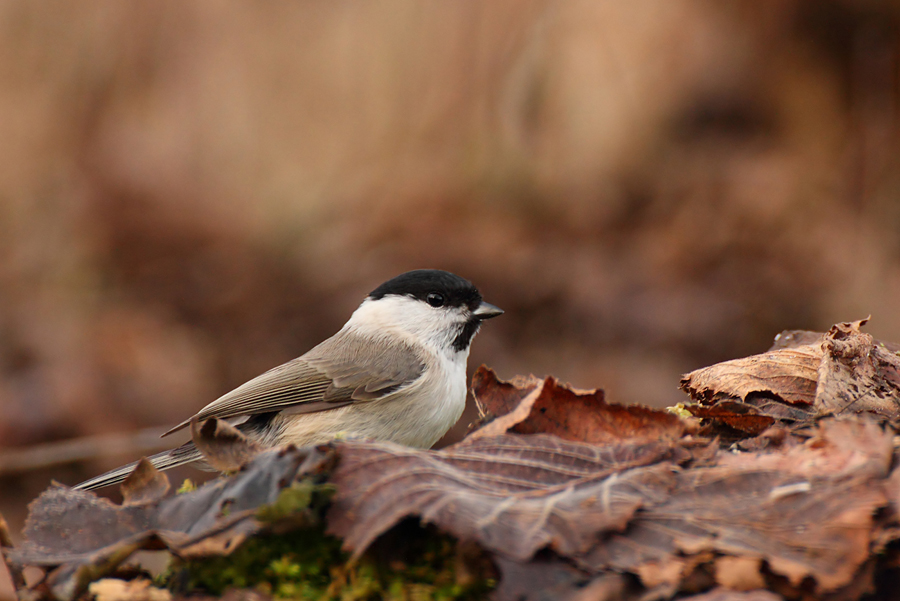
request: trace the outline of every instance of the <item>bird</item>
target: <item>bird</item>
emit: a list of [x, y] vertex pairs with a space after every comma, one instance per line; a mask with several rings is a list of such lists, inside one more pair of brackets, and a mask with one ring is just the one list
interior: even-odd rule
[[[459, 420], [465, 407], [467, 362], [470, 346], [483, 321], [501, 315], [504, 310], [484, 301], [478, 289], [468, 280], [445, 270], [418, 269], [395, 276], [370, 292], [339, 331], [304, 354], [250, 380], [206, 405], [198, 412], [162, 435], [166, 436], [189, 426], [195, 420], [202, 422], [214, 417], [228, 422], [253, 441], [269, 448], [289, 444], [300, 446], [320, 444], [342, 436], [388, 441], [411, 447], [430, 448]], [[155, 468], [164, 470], [191, 463], [207, 469], [200, 451], [191, 442], [148, 458]], [[137, 461], [75, 485], [74, 489], [91, 490], [120, 483], [131, 473]]]

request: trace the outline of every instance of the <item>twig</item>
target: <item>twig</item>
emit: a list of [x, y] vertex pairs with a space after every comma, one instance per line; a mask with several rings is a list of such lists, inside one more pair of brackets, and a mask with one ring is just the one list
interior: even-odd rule
[[30, 471], [57, 465], [106, 457], [132, 455], [135, 459], [140, 455], [173, 447], [173, 442], [169, 440], [161, 440], [160, 435], [166, 430], [158, 428], [148, 428], [136, 432], [98, 435], [35, 445], [29, 447], [0, 451], [0, 476], [10, 474]]

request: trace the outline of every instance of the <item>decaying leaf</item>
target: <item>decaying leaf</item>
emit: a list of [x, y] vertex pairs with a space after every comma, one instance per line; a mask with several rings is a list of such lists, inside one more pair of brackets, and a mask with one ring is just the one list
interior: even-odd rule
[[123, 481], [120, 487], [123, 498], [123, 505], [139, 505], [158, 501], [163, 498], [170, 488], [169, 480], [163, 473], [158, 471], [147, 458], [142, 458], [135, 467], [131, 474]]
[[754, 436], [760, 434], [775, 423], [775, 418], [761, 414], [760, 410], [752, 405], [736, 401], [723, 400], [712, 407], [697, 405], [692, 405], [685, 407], [693, 416], [708, 419], [713, 419], [741, 432]]
[[330, 480], [338, 489], [329, 516], [329, 530], [343, 539], [346, 546], [359, 554], [378, 536], [407, 516], [417, 516], [464, 540], [474, 540], [486, 548], [518, 560], [527, 560], [538, 550], [547, 546], [567, 556], [585, 552], [605, 533], [624, 529], [639, 506], [664, 500], [675, 481], [671, 459], [679, 455], [676, 445], [659, 443], [625, 443], [618, 445], [594, 446], [543, 435], [520, 436], [507, 435], [462, 443], [438, 452], [422, 451], [384, 443], [359, 443], [340, 445], [340, 462]]
[[681, 387], [703, 406], [713, 406], [717, 410], [696, 409], [693, 414], [719, 421], [752, 435], [761, 431], [762, 422], [738, 415], [723, 404], [736, 402], [754, 407], [756, 415], [785, 420], [807, 421], [820, 416], [868, 412], [892, 420], [900, 418], [900, 356], [886, 344], [878, 342], [860, 330], [867, 320], [837, 324], [824, 334], [802, 331], [786, 332], [779, 335], [773, 348], [764, 354], [725, 362], [692, 372], [683, 377]]
[[[543, 385], [545, 381], [532, 375], [527, 376], [515, 376], [511, 381], [503, 381], [498, 378], [493, 370], [482, 364], [473, 375], [471, 387], [481, 419], [492, 419], [508, 415], [521, 406], [524, 398], [530, 393]], [[527, 417], [533, 402], [521, 408], [525, 414], [509, 425], [514, 425]]]
[[194, 444], [203, 454], [205, 461], [217, 471], [226, 472], [233, 472], [250, 461], [263, 450], [262, 446], [248, 437], [226, 421], [217, 419], [209, 419], [200, 424], [196, 418], [191, 423], [192, 440]]
[[625, 406], [606, 403], [602, 390], [585, 391], [573, 389], [560, 383], [553, 377], [540, 380], [532, 376], [507, 382], [498, 379], [495, 372], [481, 365], [473, 378], [473, 392], [481, 414], [495, 419], [468, 435], [468, 440], [494, 436], [509, 432], [520, 434], [551, 434], [567, 440], [591, 443], [605, 443], [626, 441], [678, 440], [685, 432], [685, 423], [673, 414], [640, 406]]
[[648, 587], [663, 582], [680, 581], [690, 563], [685, 557], [706, 551], [732, 556], [764, 559], [773, 571], [788, 578], [796, 586], [808, 577], [813, 578], [819, 591], [831, 591], [848, 584], [869, 555], [875, 512], [888, 503], [882, 486], [891, 462], [892, 435], [867, 420], [851, 421], [825, 421], [819, 437], [786, 453], [721, 454], [717, 467], [686, 470], [679, 474], [677, 485], [665, 502], [645, 508], [634, 517], [626, 533], [612, 535], [606, 544], [598, 545], [582, 565], [590, 569], [617, 569], [639, 574]]
[[820, 414], [839, 414], [847, 412], [871, 412], [894, 420], [900, 413], [900, 380], [897, 376], [900, 371], [900, 356], [875, 341], [871, 335], [860, 332], [859, 328], [866, 320], [856, 322], [837, 324], [828, 332], [822, 344], [824, 356], [818, 368], [818, 384], [816, 392], [815, 405]]
[[682, 378], [681, 387], [696, 401], [710, 405], [722, 399], [734, 399], [746, 402], [751, 395], [770, 395], [785, 403], [812, 405], [814, 401], [818, 371], [822, 355], [820, 345], [807, 345], [771, 351], [758, 355], [724, 362], [689, 373]]

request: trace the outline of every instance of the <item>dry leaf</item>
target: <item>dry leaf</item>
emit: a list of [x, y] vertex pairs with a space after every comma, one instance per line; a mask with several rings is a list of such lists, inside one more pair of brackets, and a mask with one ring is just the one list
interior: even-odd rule
[[822, 355], [820, 345], [807, 345], [772, 351], [759, 355], [724, 362], [689, 373], [682, 378], [681, 388], [690, 394], [692, 399], [705, 404], [711, 404], [723, 399], [734, 399], [745, 401], [752, 395], [770, 395], [786, 403], [812, 405], [815, 399], [816, 386]]
[[684, 556], [710, 550], [730, 556], [765, 559], [773, 572], [786, 576], [793, 585], [798, 585], [807, 577], [814, 578], [819, 591], [833, 591], [849, 583], [869, 555], [874, 513], [888, 502], [882, 486], [891, 462], [891, 435], [867, 420], [826, 420], [819, 436], [803, 446], [780, 453], [721, 454], [717, 467], [688, 469], [678, 475], [678, 483], [666, 502], [643, 508], [634, 518], [625, 534], [614, 534], [581, 562], [590, 570], [614, 569], [637, 573], [651, 585], [666, 581], [677, 583], [684, 575]]
[[471, 387], [480, 415], [490, 419], [509, 414], [521, 405], [522, 400], [531, 392], [542, 385], [545, 381], [532, 375], [528, 376], [515, 376], [511, 381], [505, 381], [498, 379], [494, 371], [482, 364], [473, 375]]
[[637, 509], [646, 502], [662, 502], [675, 481], [671, 459], [679, 454], [675, 445], [659, 443], [627, 443], [598, 446], [570, 442], [546, 435], [521, 436], [507, 435], [461, 443], [440, 452], [422, 451], [384, 443], [361, 443], [340, 445], [340, 462], [330, 480], [338, 490], [329, 514], [329, 531], [343, 538], [345, 546], [360, 554], [375, 538], [407, 516], [417, 516], [462, 539], [476, 541], [485, 548], [514, 559], [527, 560], [538, 550], [548, 546], [565, 555], [581, 554], [595, 544], [602, 534], [623, 529]]
[[837, 324], [830, 329], [822, 344], [824, 356], [818, 370], [818, 384], [815, 401], [815, 406], [820, 414], [836, 414], [868, 411], [895, 420], [900, 414], [900, 380], [896, 377], [900, 370], [900, 356], [874, 341], [871, 335], [860, 332], [859, 328], [866, 320], [856, 322]]
[[231, 472], [236, 470], [247, 463], [265, 449], [260, 444], [252, 440], [226, 421], [214, 418], [205, 420], [201, 426], [196, 418], [191, 421], [192, 442], [202, 453], [206, 462], [214, 469], [221, 472]]
[[505, 382], [498, 379], [492, 370], [481, 365], [473, 378], [473, 392], [482, 414], [496, 419], [470, 434], [466, 439], [472, 441], [482, 437], [490, 437], [509, 432], [521, 434], [549, 433], [567, 440], [592, 443], [605, 443], [632, 440], [676, 440], [685, 433], [685, 423], [676, 416], [670, 413], [641, 406], [624, 406], [605, 402], [602, 390], [580, 391], [561, 384], [554, 378], [549, 377], [542, 381], [533, 377]]
[[137, 505], [155, 502], [163, 498], [170, 488], [169, 480], [165, 475], [157, 470], [147, 458], [142, 458], [131, 473], [122, 483], [120, 487], [123, 498], [123, 505]]
[[697, 405], [690, 405], [685, 407], [693, 416], [708, 419], [713, 419], [741, 432], [754, 436], [760, 434], [775, 423], [775, 418], [760, 414], [759, 410], [752, 405], [735, 401], [721, 401], [712, 407], [708, 407]]
[[748, 434], [757, 434], [764, 423], [753, 418], [740, 417], [723, 404], [737, 402], [755, 407], [756, 414], [776, 419], [808, 421], [819, 416], [869, 412], [891, 420], [900, 419], [900, 356], [888, 345], [875, 341], [871, 336], [860, 331], [866, 320], [837, 324], [824, 334], [803, 331], [787, 332], [780, 335], [772, 349], [764, 354], [725, 362], [692, 372], [683, 377], [681, 387], [703, 406], [712, 405], [713, 409], [691, 410], [697, 415], [719, 421]]

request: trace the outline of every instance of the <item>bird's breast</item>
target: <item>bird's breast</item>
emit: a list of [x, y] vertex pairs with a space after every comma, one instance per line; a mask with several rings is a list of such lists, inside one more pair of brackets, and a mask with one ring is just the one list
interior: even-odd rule
[[407, 397], [396, 401], [385, 401], [385, 407], [397, 403], [398, 419], [404, 423], [402, 434], [394, 441], [409, 446], [424, 448], [430, 448], [459, 420], [465, 408], [467, 387], [466, 380], [466, 353], [456, 353], [452, 356], [438, 356], [436, 361], [424, 372], [419, 381], [397, 394]]
[[434, 354], [427, 363], [428, 367], [416, 381], [380, 399], [356, 402], [336, 409], [300, 415], [278, 416], [278, 444], [294, 443], [300, 446], [325, 442], [339, 435], [389, 441], [411, 447], [430, 448], [459, 420], [465, 407], [466, 393], [466, 353]]

